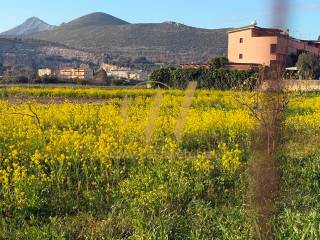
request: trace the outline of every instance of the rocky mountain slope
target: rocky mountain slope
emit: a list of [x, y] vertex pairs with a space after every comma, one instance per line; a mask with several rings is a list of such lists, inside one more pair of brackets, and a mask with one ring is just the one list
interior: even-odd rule
[[173, 22], [142, 24], [129, 24], [123, 20], [112, 21], [117, 18], [101, 13], [93, 13], [65, 24], [53, 30], [29, 35], [29, 38], [45, 40], [52, 42], [57, 42], [72, 47], [111, 55], [115, 58], [124, 57], [129, 58], [133, 60], [140, 57], [145, 57], [153, 62], [176, 63], [199, 62], [205, 62], [209, 57], [219, 55], [225, 55], [227, 51], [227, 29], [221, 29], [213, 30], [196, 28]]
[[73, 27], [73, 28], [77, 27], [96, 26], [103, 26], [108, 25], [112, 26], [125, 25], [130, 24], [130, 23], [105, 13], [99, 12], [95, 12], [97, 13], [92, 13], [78, 18], [68, 23], [64, 23], [63, 26], [66, 27]]
[[179, 63], [206, 62], [209, 57], [227, 54], [227, 29], [216, 29], [216, 30], [196, 28], [173, 22], [141, 24], [131, 24], [120, 19], [104, 13], [92, 13], [56, 27], [48, 24], [37, 18], [31, 18], [21, 25], [2, 34], [5, 38], [0, 39], [0, 63], [14, 66], [21, 65], [34, 68], [45, 67], [56, 67], [85, 62], [98, 65], [103, 62], [109, 62], [125, 66], [137, 67], [143, 69], [150, 69], [154, 63], [181, 64]]
[[28, 18], [25, 22], [18, 26], [12, 29], [2, 33], [0, 35], [1, 36], [20, 37], [23, 36], [30, 34], [36, 33], [44, 31], [52, 30], [56, 28], [56, 26], [53, 26], [48, 24], [40, 19], [35, 17]]
[[49, 43], [44, 41], [34, 40], [28, 40], [0, 38], [0, 64], [14, 71], [16, 69], [34, 69], [44, 67], [49, 67], [56, 68], [66, 66], [77, 66], [83, 63], [86, 64], [100, 64], [100, 62], [103, 62], [103, 56], [95, 53], [87, 52], [67, 47], [60, 44], [53, 43]]

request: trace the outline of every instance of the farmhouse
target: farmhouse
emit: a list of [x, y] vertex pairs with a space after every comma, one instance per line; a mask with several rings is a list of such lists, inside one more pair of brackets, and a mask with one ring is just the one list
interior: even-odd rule
[[59, 70], [59, 74], [60, 78], [65, 79], [86, 79], [88, 80], [93, 79], [93, 70], [89, 68], [85, 67], [82, 67], [78, 68], [63, 68]]
[[47, 76], [51, 76], [53, 73], [52, 69], [48, 68], [44, 68], [42, 69], [38, 69], [38, 76], [41, 77]]
[[115, 65], [109, 64], [102, 64], [101, 67], [104, 71], [105, 70], [108, 76], [120, 79], [135, 80], [139, 80], [141, 77], [142, 71], [140, 70], [133, 70], [129, 68], [120, 67]]
[[108, 72], [107, 71], [107, 75], [113, 77], [121, 79], [125, 79], [138, 80], [140, 79], [140, 71], [132, 71], [134, 70], [123, 68], [125, 69], [115, 69]]
[[245, 27], [234, 29], [228, 31], [228, 58], [230, 62], [239, 66], [254, 64], [264, 65], [270, 67], [281, 64], [281, 66], [293, 66], [295, 62], [294, 61], [300, 53], [306, 52], [320, 55], [320, 41], [302, 40], [294, 38], [289, 35], [289, 30], [285, 31], [273, 28], [260, 28], [254, 24]]

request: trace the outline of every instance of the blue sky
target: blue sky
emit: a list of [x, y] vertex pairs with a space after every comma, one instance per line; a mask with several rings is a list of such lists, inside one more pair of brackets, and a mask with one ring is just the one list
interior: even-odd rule
[[[63, 22], [67, 22], [80, 16], [93, 12], [105, 12], [130, 22], [135, 23], [160, 22], [172, 20], [196, 27], [209, 28], [237, 27], [247, 25], [254, 20], [257, 20], [259, 25], [268, 27], [272, 25], [272, 17], [270, 4], [271, 0], [195, 0], [92, 0], [1, 0], [1, 11], [0, 32], [7, 30], [21, 23], [27, 18], [32, 16], [36, 16], [51, 24], [59, 25]], [[299, 38], [314, 39], [320, 35], [320, 0], [287, 0], [291, 6], [291, 17], [288, 25], [292, 35]]]

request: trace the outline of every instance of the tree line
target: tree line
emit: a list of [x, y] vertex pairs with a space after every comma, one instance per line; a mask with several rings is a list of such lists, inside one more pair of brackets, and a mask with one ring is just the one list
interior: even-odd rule
[[155, 70], [151, 73], [149, 80], [153, 82], [154, 87], [160, 87], [167, 86], [171, 88], [178, 88], [182, 89], [186, 88], [190, 81], [194, 81], [198, 82], [198, 88], [203, 89], [215, 89], [226, 90], [236, 88], [246, 89], [251, 90], [256, 86], [257, 80], [257, 72], [250, 70], [238, 70], [222, 68], [214, 68], [212, 67], [208, 68], [188, 69], [184, 69], [173, 67], [168, 67]]
[[[203, 89], [213, 89], [226, 90], [236, 88], [240, 89], [251, 90], [256, 87], [259, 77], [259, 72], [252, 70], [243, 70], [229, 69], [225, 67], [228, 62], [228, 59], [224, 57], [216, 57], [208, 60], [209, 68], [183, 69], [178, 67], [166, 67], [154, 70], [150, 75], [149, 79], [153, 84], [154, 87], [167, 87], [185, 89], [190, 81], [194, 81], [198, 82], [198, 88]], [[310, 53], [302, 53], [296, 56], [295, 66], [297, 67], [297, 71], [294, 73], [295, 77], [290, 75], [289, 79], [320, 79], [320, 56]], [[286, 74], [282, 77], [286, 80]]]

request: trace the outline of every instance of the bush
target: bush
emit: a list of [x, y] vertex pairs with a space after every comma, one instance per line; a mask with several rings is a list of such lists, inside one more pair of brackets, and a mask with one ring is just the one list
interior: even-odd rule
[[82, 85], [86, 85], [90, 82], [86, 79], [81, 79], [77, 78], [76, 80], [76, 84]]
[[209, 59], [208, 62], [211, 67], [214, 68], [218, 69], [224, 67], [224, 65], [228, 63], [229, 61], [227, 57], [213, 57]]
[[125, 80], [121, 79], [112, 79], [111, 81], [111, 85], [114, 86], [123, 86], [125, 84]]
[[251, 89], [255, 87], [256, 83], [255, 72], [253, 71], [245, 71], [225, 69], [223, 68], [217, 69], [213, 68], [209, 69], [202, 68], [196, 69], [165, 68], [164, 68], [155, 70], [151, 74], [149, 80], [153, 82], [153, 87], [161, 87], [168, 86], [172, 88], [186, 88], [190, 80], [191, 81], [198, 81], [198, 88], [205, 89], [216, 89], [225, 90], [235, 88], [240, 88]]
[[302, 53], [299, 57], [296, 65], [299, 71], [299, 74], [300, 78], [305, 79], [318, 79], [320, 76], [320, 57], [316, 55], [308, 53]]
[[15, 76], [14, 82], [19, 83], [28, 83], [29, 81], [28, 77], [24, 76], [17, 76], [16, 78]]
[[41, 80], [38, 80], [42, 83], [58, 83], [59, 81], [57, 77], [55, 76], [45, 76], [39, 79]]

